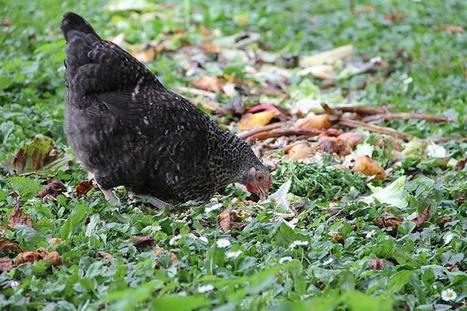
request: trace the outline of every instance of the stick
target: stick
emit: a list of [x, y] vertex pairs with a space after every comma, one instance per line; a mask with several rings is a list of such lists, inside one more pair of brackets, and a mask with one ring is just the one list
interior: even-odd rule
[[324, 132], [322, 129], [309, 129], [289, 128], [279, 128], [269, 131], [263, 131], [254, 135], [250, 136], [251, 139], [260, 140], [264, 140], [268, 138], [271, 138], [285, 136], [315, 136], [319, 135]]
[[362, 121], [365, 122], [369, 122], [382, 119], [385, 120], [407, 120], [411, 119], [420, 120], [424, 120], [428, 122], [438, 123], [451, 121], [450, 119], [443, 117], [434, 116], [417, 113], [386, 113], [382, 114], [377, 114], [368, 116], [363, 118]]
[[177, 91], [185, 93], [189, 93], [195, 95], [197, 95], [205, 97], [212, 99], [214, 99], [216, 98], [216, 94], [212, 92], [207, 91], [200, 89], [187, 87], [183, 87], [179, 86], [181, 87], [177, 87]]
[[383, 108], [377, 107], [374, 108], [361, 106], [337, 106], [339, 107], [334, 107], [333, 109], [338, 111], [345, 112], [355, 113], [363, 115], [368, 115], [383, 114], [387, 113], [387, 110]]
[[391, 128], [373, 125], [374, 124], [369, 124], [359, 121], [347, 119], [340, 119], [338, 123], [342, 125], [354, 128], [361, 128], [365, 129], [369, 131], [376, 132], [396, 137], [402, 139], [406, 141], [412, 139], [412, 136], [404, 133], [401, 133]]
[[283, 124], [279, 122], [277, 123], [275, 123], [260, 127], [238, 135], [239, 138], [244, 140], [261, 132], [263, 132], [275, 129], [281, 127]]

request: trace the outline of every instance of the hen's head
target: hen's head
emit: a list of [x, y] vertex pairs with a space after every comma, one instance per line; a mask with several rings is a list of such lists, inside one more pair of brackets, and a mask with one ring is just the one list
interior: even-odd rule
[[270, 174], [268, 169], [261, 164], [261, 165], [252, 166], [245, 172], [242, 180], [242, 184], [244, 184], [249, 192], [257, 194], [261, 199], [265, 199], [269, 190], [272, 185], [272, 178]]

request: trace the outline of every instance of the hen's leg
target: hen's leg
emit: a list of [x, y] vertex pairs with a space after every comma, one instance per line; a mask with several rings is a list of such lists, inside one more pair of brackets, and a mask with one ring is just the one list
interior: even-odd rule
[[155, 197], [144, 195], [137, 195], [137, 197], [145, 201], [155, 207], [161, 209], [169, 208], [173, 206], [172, 205], [161, 200]]
[[105, 183], [105, 178], [96, 177], [91, 174], [91, 175], [100, 189], [104, 195], [105, 198], [110, 204], [115, 205], [120, 205], [120, 201], [118, 197], [113, 193], [112, 188], [113, 187], [108, 187]]

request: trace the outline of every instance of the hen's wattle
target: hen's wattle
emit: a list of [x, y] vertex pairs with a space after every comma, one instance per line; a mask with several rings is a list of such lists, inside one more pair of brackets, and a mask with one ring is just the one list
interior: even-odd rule
[[[91, 173], [107, 197], [111, 199], [111, 188], [122, 185], [136, 194], [146, 195], [170, 202], [203, 201], [208, 199], [216, 192], [230, 183], [237, 182], [259, 186], [263, 192], [270, 188], [270, 174], [254, 154], [248, 144], [231, 133], [218, 127], [207, 115], [197, 109], [184, 98], [166, 89], [149, 70], [132, 56], [115, 44], [101, 39], [87, 22], [80, 16], [71, 12], [65, 14], [60, 26], [66, 39], [66, 80], [68, 88], [65, 122], [65, 133], [71, 146], [85, 169]], [[257, 175], [251, 177], [248, 173], [253, 167]]]

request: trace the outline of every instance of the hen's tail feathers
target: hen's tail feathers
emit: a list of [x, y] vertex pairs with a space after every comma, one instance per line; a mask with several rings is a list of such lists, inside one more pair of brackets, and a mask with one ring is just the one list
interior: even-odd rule
[[92, 34], [96, 36], [99, 40], [100, 38], [89, 23], [83, 18], [77, 14], [72, 12], [68, 12], [64, 14], [60, 27], [64, 35], [66, 41], [68, 42], [70, 38], [70, 32], [75, 31], [88, 34]]

